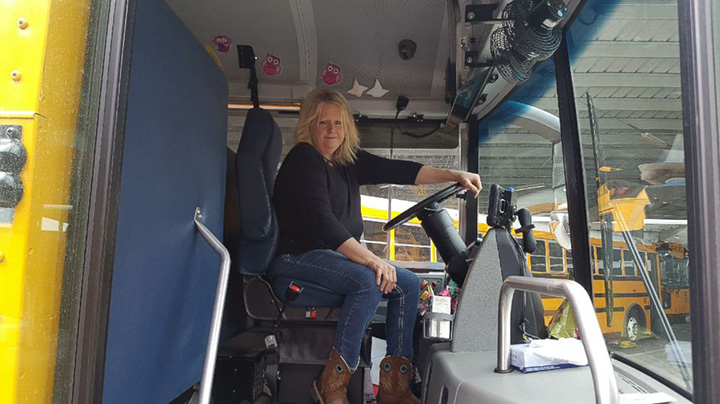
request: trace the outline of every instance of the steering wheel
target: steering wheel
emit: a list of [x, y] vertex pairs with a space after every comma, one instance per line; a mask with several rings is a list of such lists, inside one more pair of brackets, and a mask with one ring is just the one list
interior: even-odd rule
[[414, 218], [426, 208], [435, 203], [439, 203], [463, 190], [463, 186], [458, 182], [439, 191], [414, 205], [397, 216], [383, 225], [383, 231], [389, 231], [401, 225]]

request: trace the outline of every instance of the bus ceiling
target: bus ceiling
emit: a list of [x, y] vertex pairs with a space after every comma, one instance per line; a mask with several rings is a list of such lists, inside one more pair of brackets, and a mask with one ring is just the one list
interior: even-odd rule
[[[395, 115], [397, 96], [409, 97], [410, 103], [400, 117], [418, 114], [430, 119], [448, 119], [450, 129], [465, 120], [471, 111], [482, 118], [499, 105], [520, 82], [511, 77], [516, 68], [531, 70], [538, 61], [531, 58], [519, 65], [493, 50], [492, 32], [504, 30], [503, 20], [516, 16], [507, 10], [509, 1], [365, 1], [341, 1], [239, 2], [232, 0], [216, 0], [212, 6], [192, 0], [168, 0], [169, 4], [207, 50], [223, 71], [229, 86], [229, 97], [234, 110], [251, 106], [248, 86], [249, 70], [239, 68], [237, 45], [251, 45], [255, 51], [261, 104], [276, 106], [278, 110], [294, 110], [305, 95], [314, 88], [334, 88], [345, 95], [356, 113], [373, 118], [391, 118]], [[550, 8], [524, 11], [523, 18], [536, 20], [554, 35], [572, 16], [581, 0], [552, 0]], [[529, 43], [525, 46], [547, 49], [546, 43]], [[505, 47], [505, 56], [514, 50]], [[555, 22], [546, 16], [556, 14]]]

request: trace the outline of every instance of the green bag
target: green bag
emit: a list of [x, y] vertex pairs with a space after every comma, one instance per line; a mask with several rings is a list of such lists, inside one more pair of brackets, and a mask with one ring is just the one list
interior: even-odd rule
[[558, 339], [561, 338], [579, 338], [579, 334], [571, 306], [568, 300], [566, 298], [559, 307], [557, 312], [550, 321], [548, 328], [549, 337]]

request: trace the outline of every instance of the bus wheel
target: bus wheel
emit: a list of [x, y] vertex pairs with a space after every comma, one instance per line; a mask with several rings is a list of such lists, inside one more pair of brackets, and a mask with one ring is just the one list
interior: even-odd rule
[[643, 314], [638, 307], [632, 307], [626, 316], [625, 323], [625, 335], [627, 339], [633, 342], [637, 341], [641, 331], [641, 329], [645, 327], [645, 318]]

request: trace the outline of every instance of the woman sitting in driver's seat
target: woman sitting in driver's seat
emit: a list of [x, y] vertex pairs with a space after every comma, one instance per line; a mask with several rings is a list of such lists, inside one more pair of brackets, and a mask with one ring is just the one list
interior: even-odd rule
[[358, 243], [363, 230], [359, 186], [366, 184], [432, 184], [446, 182], [458, 182], [477, 196], [482, 187], [478, 174], [429, 167], [414, 162], [384, 159], [359, 149], [359, 137], [347, 100], [337, 91], [319, 89], [311, 92], [303, 102], [295, 135], [296, 144], [284, 160], [276, 180], [273, 199], [278, 219], [280, 236], [277, 256], [269, 267], [270, 276], [284, 276], [316, 284], [346, 296], [329, 360], [320, 376], [313, 384], [314, 395], [322, 403], [347, 403], [347, 385], [358, 364], [362, 337], [375, 313], [381, 298], [388, 298], [386, 324], [387, 356], [381, 363], [379, 403], [420, 403], [409, 389], [414, 327], [417, 313], [419, 281], [411, 271], [391, 265]]

